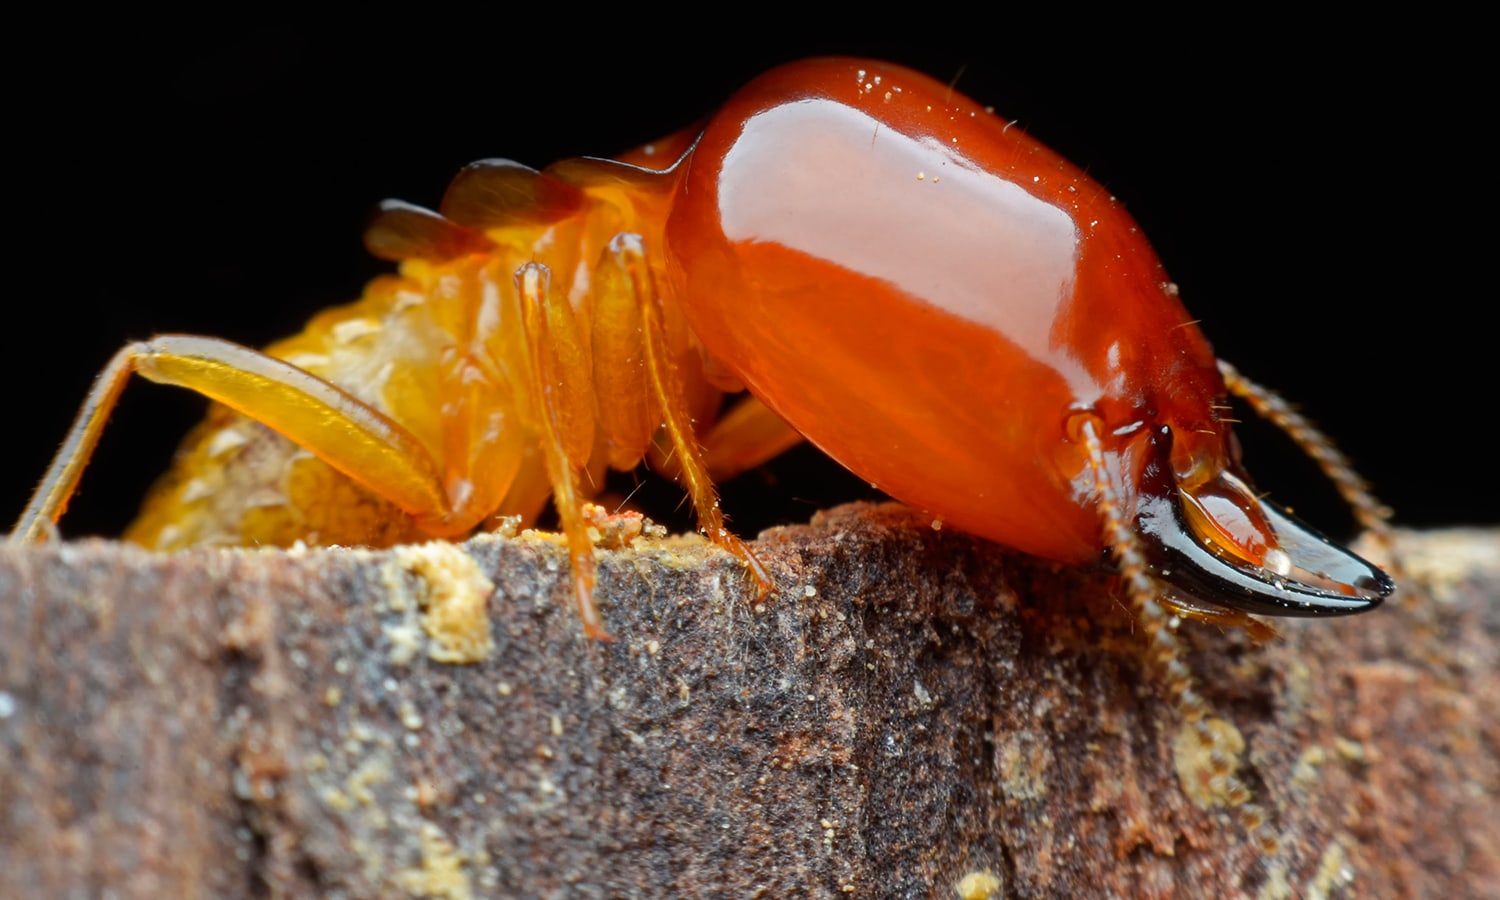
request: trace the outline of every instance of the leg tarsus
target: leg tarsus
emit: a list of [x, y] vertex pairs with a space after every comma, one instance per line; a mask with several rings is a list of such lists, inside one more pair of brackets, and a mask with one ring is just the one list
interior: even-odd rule
[[726, 532], [719, 545], [740, 559], [756, 582], [758, 597], [762, 599], [776, 592], [775, 584], [768, 570], [754, 553], [749, 544], [731, 532]]
[[763, 595], [771, 590], [773, 584], [768, 571], [752, 552], [748, 544], [728, 530], [712, 479], [706, 467], [704, 450], [696, 438], [681, 376], [668, 344], [664, 310], [640, 236], [627, 233], [618, 235], [612, 240], [606, 252], [625, 276], [625, 282], [633, 293], [641, 311], [641, 329], [645, 366], [650, 388], [661, 411], [667, 436], [674, 450], [681, 480], [687, 489], [696, 512], [700, 530], [711, 542], [738, 557], [753, 574]]

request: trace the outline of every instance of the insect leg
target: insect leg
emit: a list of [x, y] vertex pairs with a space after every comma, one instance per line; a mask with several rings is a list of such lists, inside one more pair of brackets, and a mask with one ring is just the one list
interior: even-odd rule
[[[625, 255], [626, 235], [616, 235], [601, 255], [592, 276], [594, 379], [600, 425], [610, 466], [621, 471], [631, 470], [640, 463], [662, 421], [661, 404], [647, 382], [644, 310], [635, 290], [635, 276]], [[631, 235], [637, 245], [640, 239]]]
[[696, 439], [681, 376], [668, 348], [664, 311], [640, 236], [622, 233], [612, 240], [606, 253], [622, 275], [640, 313], [643, 358], [650, 391], [659, 407], [680, 470], [679, 477], [686, 487], [694, 506], [700, 529], [712, 542], [739, 557], [749, 568], [764, 591], [773, 586], [769, 574], [744, 541], [727, 529], [713, 482], [704, 463], [704, 451]]
[[529, 394], [526, 346], [519, 299], [514, 288], [515, 265], [497, 260], [476, 266], [453, 266], [461, 277], [436, 279], [430, 290], [429, 306], [441, 316], [439, 323], [452, 341], [438, 355], [437, 387], [431, 400], [441, 423], [441, 450], [445, 491], [450, 498], [455, 525], [478, 526], [490, 517], [520, 514], [525, 521], [533, 520], [552, 492], [532, 436], [536, 414], [525, 407]]
[[713, 478], [721, 482], [761, 465], [785, 452], [803, 441], [804, 437], [783, 419], [755, 397], [748, 394], [716, 422], [705, 440], [705, 464]]
[[60, 517], [132, 372], [153, 381], [185, 387], [230, 407], [279, 432], [373, 492], [416, 517], [424, 527], [440, 534], [451, 509], [434, 460], [414, 436], [391, 418], [339, 388], [295, 366], [240, 345], [213, 338], [184, 335], [164, 335], [123, 347], [101, 371], [68, 435], [12, 533], [11, 541], [33, 541], [43, 539], [49, 523]]
[[455, 349], [445, 352], [438, 375], [441, 404], [443, 475], [444, 489], [452, 505], [452, 517], [455, 527], [467, 532], [500, 509], [516, 481], [525, 456], [527, 439], [512, 398], [497, 387], [497, 382], [474, 352], [460, 353]]
[[1122, 512], [1121, 497], [1112, 480], [1105, 458], [1097, 420], [1086, 414], [1076, 420], [1077, 438], [1084, 444], [1093, 481], [1104, 543], [1110, 550], [1124, 582], [1132, 610], [1144, 632], [1148, 648], [1148, 660], [1158, 668], [1184, 722], [1209, 759], [1207, 793], [1238, 809], [1239, 818], [1247, 831], [1258, 839], [1263, 850], [1274, 852], [1278, 840], [1265, 826], [1264, 814], [1258, 805], [1250, 802], [1249, 790], [1235, 773], [1238, 752], [1226, 734], [1232, 729], [1212, 716], [1210, 707], [1196, 690], [1193, 676], [1184, 661], [1183, 647], [1176, 634], [1177, 619], [1160, 601], [1162, 591], [1147, 573], [1147, 563], [1136, 536]]
[[575, 600], [587, 636], [597, 639], [611, 639], [591, 598], [595, 579], [595, 558], [582, 508], [584, 501], [577, 474], [592, 449], [593, 426], [588, 365], [568, 301], [552, 290], [550, 269], [534, 261], [521, 266], [514, 279], [521, 298], [523, 322], [531, 364], [531, 382], [542, 433], [542, 449], [560, 523], [568, 544]]

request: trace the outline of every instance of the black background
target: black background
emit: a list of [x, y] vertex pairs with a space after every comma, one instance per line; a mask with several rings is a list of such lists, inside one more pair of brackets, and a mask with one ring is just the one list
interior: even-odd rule
[[[891, 27], [816, 33], [787, 21], [763, 34], [677, 36], [695, 23], [618, 10], [609, 18], [557, 10], [575, 23], [516, 18], [330, 28], [281, 23], [215, 27], [134, 22], [80, 36], [23, 39], [8, 65], [11, 173], [6, 342], [0, 368], [8, 399], [0, 516], [18, 512], [99, 367], [122, 342], [161, 331], [214, 334], [257, 346], [296, 330], [314, 310], [356, 297], [364, 281], [388, 267], [364, 255], [359, 236], [371, 205], [388, 195], [434, 206], [456, 168], [476, 157], [507, 156], [538, 167], [565, 155], [609, 155], [690, 124], [755, 73], [779, 62], [826, 52], [886, 57], [956, 83], [1084, 167], [1128, 203], [1220, 355], [1297, 403], [1331, 432], [1407, 524], [1436, 525], [1497, 521], [1497, 447], [1491, 426], [1494, 226], [1488, 147], [1477, 139], [1480, 72], [1463, 52], [1393, 23], [1359, 37], [1338, 24], [1319, 31], [1260, 22], [1186, 39], [1126, 37], [1108, 25], [1084, 37], [1073, 20], [979, 34], [970, 24], [906, 15]], [[131, 386], [64, 526], [69, 534], [118, 531], [201, 407], [195, 397], [140, 382]], [[729, 488], [725, 506], [744, 530], [806, 518], [816, 505], [862, 495], [859, 483], [806, 450]], [[1267, 427], [1242, 426], [1249, 469], [1274, 496], [1335, 533], [1347, 526], [1336, 500], [1311, 467]]]

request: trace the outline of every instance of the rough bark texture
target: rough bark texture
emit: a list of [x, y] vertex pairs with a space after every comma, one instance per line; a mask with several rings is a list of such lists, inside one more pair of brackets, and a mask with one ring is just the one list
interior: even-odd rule
[[1403, 554], [1420, 581], [1410, 600], [1346, 621], [1278, 622], [1280, 638], [1257, 648], [1244, 633], [1185, 625], [1193, 666], [1211, 703], [1247, 740], [1243, 774], [1283, 841], [1268, 858], [1252, 849], [1229, 811], [1194, 806], [1173, 763], [1180, 722], [1158, 691], [1104, 576], [1049, 566], [919, 522], [899, 507], [850, 506], [763, 536], [756, 547], [781, 590], [762, 602], [733, 560], [690, 539], [644, 539], [602, 556], [598, 598], [617, 641], [586, 642], [569, 603], [565, 549], [544, 535], [391, 551], [197, 551], [163, 558], [102, 542], [0, 551], [0, 896], [517, 896], [618, 897], [666, 895], [952, 897], [965, 874], [990, 871], [1001, 895], [1496, 896], [1500, 863], [1500, 534], [1468, 531], [1406, 537]]

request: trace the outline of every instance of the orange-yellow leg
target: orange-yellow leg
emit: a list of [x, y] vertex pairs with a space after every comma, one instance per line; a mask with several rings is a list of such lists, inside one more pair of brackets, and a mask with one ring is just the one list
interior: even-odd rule
[[559, 519], [568, 544], [575, 601], [586, 634], [593, 639], [611, 640], [592, 598], [595, 576], [595, 556], [583, 510], [585, 499], [580, 489], [578, 474], [592, 451], [594, 425], [589, 360], [569, 301], [552, 290], [550, 269], [535, 262], [523, 265], [515, 275], [531, 364], [532, 390], [540, 426], [544, 458]]
[[703, 447], [697, 441], [681, 376], [669, 347], [663, 305], [640, 236], [622, 233], [612, 240], [606, 252], [606, 262], [614, 267], [622, 285], [639, 311], [642, 360], [650, 393], [660, 410], [660, 415], [680, 469], [679, 476], [694, 506], [700, 530], [712, 542], [741, 559], [750, 570], [764, 592], [772, 588], [772, 578], [746, 543], [727, 529], [714, 484], [705, 464]]
[[624, 238], [618, 235], [601, 254], [591, 278], [593, 304], [591, 326], [594, 386], [598, 403], [598, 419], [610, 468], [628, 472], [639, 465], [662, 422], [661, 405], [650, 385], [646, 367], [645, 316], [629, 264], [620, 257]]
[[137, 373], [152, 381], [184, 387], [217, 401], [275, 430], [372, 491], [415, 517], [424, 529], [440, 535], [459, 529], [436, 462], [411, 433], [386, 415], [339, 388], [299, 368], [237, 344], [213, 338], [184, 335], [160, 335], [148, 341], [133, 343], [120, 350], [99, 374], [72, 428], [9, 538], [14, 543], [45, 539], [49, 525], [61, 516], [131, 374]]
[[762, 465], [802, 442], [805, 438], [783, 419], [752, 395], [747, 394], [716, 422], [704, 441], [705, 451], [704, 463], [711, 476], [721, 482]]

